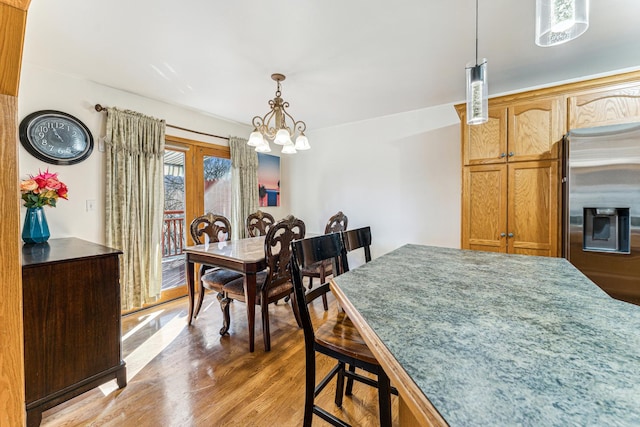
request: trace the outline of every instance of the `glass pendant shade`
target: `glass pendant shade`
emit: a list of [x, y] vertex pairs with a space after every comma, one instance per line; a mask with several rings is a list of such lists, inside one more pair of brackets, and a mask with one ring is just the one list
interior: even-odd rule
[[293, 144], [289, 131], [285, 129], [281, 129], [279, 130], [278, 130], [273, 141], [275, 144], [282, 145], [288, 145]]
[[488, 121], [488, 96], [487, 73], [487, 60], [483, 58], [480, 64], [468, 64], [466, 68], [466, 80], [467, 86], [466, 90], [467, 106], [466, 112], [467, 124], [472, 125], [484, 123]]
[[553, 46], [567, 42], [576, 38], [583, 34], [588, 29], [589, 23], [589, 0], [536, 0], [536, 24], [535, 41], [538, 46], [545, 47]]
[[255, 151], [257, 152], [266, 153], [271, 152], [271, 149], [269, 144], [267, 140], [265, 139], [263, 139], [263, 143], [260, 145], [256, 146]]
[[250, 146], [257, 147], [263, 144], [264, 140], [263, 136], [261, 133], [256, 130], [256, 131], [252, 132], [247, 143]]
[[294, 147], [293, 143], [285, 145], [284, 145], [281, 152], [285, 154], [294, 154], [297, 152], [295, 147]]
[[295, 147], [296, 150], [306, 150], [310, 149], [310, 145], [309, 144], [308, 139], [304, 134], [300, 135], [296, 138]]

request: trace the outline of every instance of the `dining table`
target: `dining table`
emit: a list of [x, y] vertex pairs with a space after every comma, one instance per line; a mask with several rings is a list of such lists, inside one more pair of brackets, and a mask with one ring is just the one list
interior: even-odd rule
[[195, 289], [196, 263], [233, 270], [242, 273], [244, 277], [244, 292], [246, 297], [247, 315], [249, 335], [249, 351], [254, 352], [255, 328], [256, 274], [266, 268], [265, 251], [264, 244], [265, 236], [218, 242], [210, 242], [198, 245], [188, 246], [184, 249], [186, 266], [188, 295], [189, 299], [188, 325], [192, 324], [193, 320]]
[[363, 337], [399, 392], [399, 418], [401, 426], [640, 426], [640, 307], [612, 298], [563, 258], [507, 254], [407, 244], [332, 279], [331, 288], [339, 303]]

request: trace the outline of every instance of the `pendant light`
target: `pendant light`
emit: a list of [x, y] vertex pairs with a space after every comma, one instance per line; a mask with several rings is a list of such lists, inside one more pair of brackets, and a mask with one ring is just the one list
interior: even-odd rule
[[478, 58], [478, 0], [476, 0], [476, 43], [475, 48], [476, 54], [475, 63], [469, 63], [466, 67], [466, 92], [467, 108], [466, 110], [467, 124], [472, 125], [481, 124], [488, 121], [488, 96], [487, 73], [487, 61], [484, 57], [479, 63]]
[[536, 0], [536, 23], [535, 42], [538, 46], [545, 47], [554, 46], [567, 42], [576, 38], [583, 34], [588, 28], [589, 24], [589, 0]]

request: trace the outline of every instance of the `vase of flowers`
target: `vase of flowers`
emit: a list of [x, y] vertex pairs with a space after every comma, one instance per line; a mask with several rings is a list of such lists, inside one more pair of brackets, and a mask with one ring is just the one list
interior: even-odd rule
[[43, 207], [48, 206], [55, 207], [59, 198], [67, 199], [68, 190], [67, 186], [58, 179], [57, 173], [51, 173], [47, 170], [35, 176], [31, 175], [29, 179], [21, 181], [20, 186], [22, 195], [21, 197], [27, 210], [22, 233], [22, 238], [25, 243], [44, 243], [49, 239], [50, 234]]

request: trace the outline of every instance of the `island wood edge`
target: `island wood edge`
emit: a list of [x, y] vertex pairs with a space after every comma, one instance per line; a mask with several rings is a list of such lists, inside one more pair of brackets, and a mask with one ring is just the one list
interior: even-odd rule
[[[422, 426], [443, 427], [449, 425], [431, 403], [390, 352], [377, 335], [370, 327], [344, 294], [337, 284], [331, 278], [330, 285], [331, 289], [336, 298], [359, 332], [368, 346], [389, 377], [394, 386], [398, 389], [400, 401], [400, 423], [403, 427]], [[409, 409], [410, 414], [404, 413], [403, 407]]]

